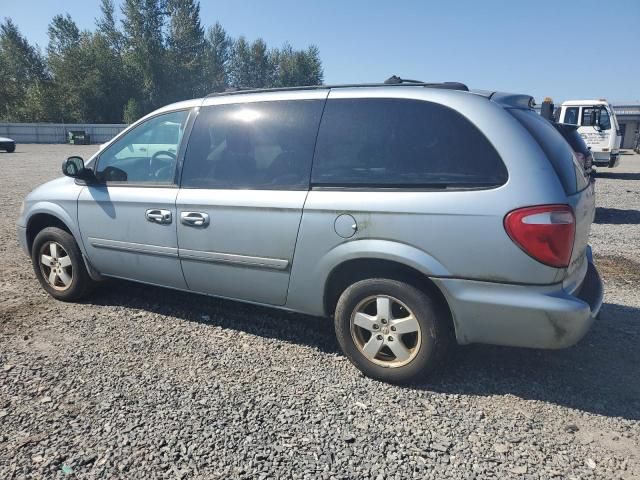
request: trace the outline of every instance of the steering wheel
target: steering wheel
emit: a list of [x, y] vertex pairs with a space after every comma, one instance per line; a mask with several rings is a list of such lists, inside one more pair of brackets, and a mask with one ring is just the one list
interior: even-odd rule
[[158, 151], [151, 156], [149, 162], [149, 175], [151, 176], [155, 176], [157, 172], [154, 172], [154, 164], [160, 156], [166, 156], [170, 158], [174, 163], [177, 157], [175, 153], [168, 151]]

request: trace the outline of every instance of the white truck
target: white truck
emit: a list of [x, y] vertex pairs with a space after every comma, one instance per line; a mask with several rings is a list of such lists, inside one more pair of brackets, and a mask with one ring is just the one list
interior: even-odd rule
[[578, 132], [583, 138], [593, 154], [594, 164], [598, 166], [607, 166], [612, 169], [619, 163], [619, 151], [622, 137], [616, 117], [612, 107], [605, 99], [597, 100], [571, 100], [563, 102], [555, 118], [560, 123], [578, 125]]

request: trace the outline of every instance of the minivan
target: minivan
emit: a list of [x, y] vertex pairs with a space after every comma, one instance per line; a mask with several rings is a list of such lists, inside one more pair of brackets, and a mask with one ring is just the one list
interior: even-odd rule
[[584, 336], [602, 306], [603, 288], [587, 241], [595, 210], [594, 186], [570, 146], [554, 126], [535, 112], [529, 95], [474, 91], [459, 83], [428, 84], [396, 78], [390, 83], [226, 92], [163, 107], [134, 123], [87, 160], [73, 156], [62, 162], [63, 177], [39, 186], [26, 197], [18, 223], [18, 237], [43, 288], [58, 300], [76, 301], [107, 276], [289, 310], [333, 319], [337, 339], [345, 355], [367, 376], [391, 382], [412, 382], [437, 369], [451, 344], [479, 343], [550, 349], [570, 346]]

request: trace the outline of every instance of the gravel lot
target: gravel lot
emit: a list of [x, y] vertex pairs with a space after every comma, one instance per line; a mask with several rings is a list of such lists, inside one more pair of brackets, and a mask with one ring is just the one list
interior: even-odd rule
[[640, 160], [640, 155], [623, 155], [620, 168], [605, 170], [597, 182], [599, 208], [591, 239], [607, 286], [601, 318], [580, 345], [563, 351], [540, 351], [476, 345], [459, 349], [446, 370], [429, 383], [413, 388], [401, 388], [366, 379], [340, 355], [329, 321], [124, 282], [110, 281], [80, 305], [54, 301], [41, 290], [16, 240], [14, 226], [21, 200], [35, 185], [59, 175], [60, 160], [76, 152], [88, 158], [96, 146], [20, 145], [16, 153], [0, 155], [0, 478], [363, 478], [386, 479], [423, 478], [640, 478]]

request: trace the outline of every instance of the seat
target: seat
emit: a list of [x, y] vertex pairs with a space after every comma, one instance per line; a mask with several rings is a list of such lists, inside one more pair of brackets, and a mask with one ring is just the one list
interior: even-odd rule
[[226, 133], [226, 146], [220, 158], [214, 165], [212, 176], [216, 184], [225, 185], [237, 185], [252, 184], [256, 174], [256, 166], [252, 141], [250, 133], [245, 125], [230, 125]]

